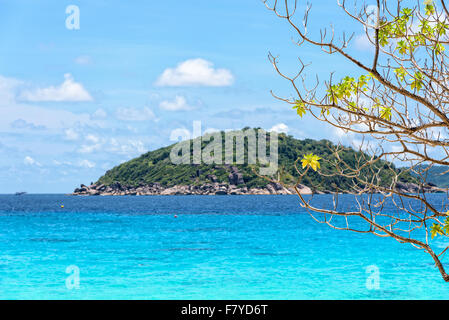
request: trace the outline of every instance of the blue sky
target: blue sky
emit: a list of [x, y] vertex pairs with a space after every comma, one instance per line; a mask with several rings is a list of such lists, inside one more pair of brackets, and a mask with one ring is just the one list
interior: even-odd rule
[[[285, 22], [275, 17], [259, 0], [155, 1], [58, 1], [30, 0], [0, 1], [0, 177], [0, 193], [23, 191], [45, 193], [69, 193], [81, 183], [95, 181], [108, 169], [143, 153], [171, 143], [169, 134], [177, 128], [192, 130], [192, 121], [201, 120], [203, 129], [239, 129], [245, 127], [281, 128], [297, 138], [338, 139], [334, 130], [307, 117], [300, 120], [290, 106], [273, 99], [269, 90], [288, 97], [293, 93], [288, 84], [276, 74], [267, 57], [269, 51], [281, 57], [281, 67], [294, 73], [298, 68], [298, 55], [306, 62], [314, 61], [309, 71], [312, 79], [317, 74], [325, 78], [331, 71], [339, 75], [358, 72], [341, 60], [333, 59], [310, 47], [299, 48], [293, 44], [294, 34]], [[331, 23], [342, 30], [353, 31], [358, 35], [363, 33], [339, 11], [335, 1], [314, 1], [310, 31], [316, 35], [319, 27]], [[80, 10], [80, 30], [69, 30], [66, 26], [66, 8], [75, 4]], [[363, 59], [371, 57], [371, 51], [358, 42], [349, 49]]]

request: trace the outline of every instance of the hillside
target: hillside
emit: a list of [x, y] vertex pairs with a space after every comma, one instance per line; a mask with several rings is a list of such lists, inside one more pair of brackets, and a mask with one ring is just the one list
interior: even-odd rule
[[[105, 173], [94, 185], [94, 194], [111, 193], [115, 190], [119, 194], [128, 194], [126, 190], [134, 190], [129, 194], [156, 194], [161, 193], [170, 188], [173, 193], [189, 193], [189, 190], [199, 190], [198, 194], [218, 192], [229, 193], [233, 190], [237, 190], [241, 193], [246, 193], [250, 190], [257, 194], [268, 188], [271, 194], [273, 187], [281, 193], [283, 188], [275, 184], [270, 186], [268, 181], [254, 173], [253, 168], [258, 172], [259, 165], [237, 164], [214, 164], [210, 165], [202, 164], [173, 164], [169, 157], [173, 145], [149, 152], [113, 168]], [[310, 153], [314, 153], [324, 159], [332, 159], [333, 157], [329, 148], [333, 144], [327, 140], [316, 141], [311, 139], [299, 140], [284, 134], [279, 134], [279, 173], [283, 184], [294, 184], [298, 175], [294, 167], [294, 163], [297, 158]], [[339, 190], [348, 190], [352, 184], [351, 179], [340, 177], [323, 177], [311, 170], [302, 182], [309, 191], [325, 192]], [[358, 153], [349, 147], [341, 152], [341, 158], [349, 164], [355, 164], [355, 160]], [[386, 184], [391, 180], [391, 172], [383, 170], [381, 175]], [[326, 172], [335, 172], [331, 165], [323, 161], [321, 169]], [[412, 182], [413, 178], [404, 171], [401, 175], [401, 182]], [[87, 185], [75, 190], [75, 194], [89, 194]], [[207, 190], [202, 193], [204, 186], [210, 186], [215, 185], [214, 190]], [[189, 186], [188, 190], [184, 189], [180, 190], [178, 186]], [[208, 144], [203, 141], [202, 149]], [[307, 188], [314, 186], [314, 191]], [[223, 142], [223, 157], [225, 147]], [[247, 150], [246, 140], [244, 149]], [[386, 165], [382, 161], [379, 165]]]
[[425, 180], [429, 183], [431, 183], [437, 186], [442, 188], [446, 188], [449, 187], [449, 167], [445, 166], [444, 166], [435, 165], [427, 169], [427, 166], [423, 166], [422, 169], [425, 170]]

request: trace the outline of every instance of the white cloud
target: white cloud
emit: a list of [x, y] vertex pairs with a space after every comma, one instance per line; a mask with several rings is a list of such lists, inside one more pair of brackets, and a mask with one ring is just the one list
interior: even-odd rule
[[24, 159], [24, 164], [32, 166], [39, 166], [40, 168], [41, 164], [35, 160], [31, 157], [30, 156], [26, 156]]
[[229, 86], [233, 83], [234, 78], [231, 72], [226, 69], [215, 69], [212, 62], [200, 58], [194, 59], [187, 60], [177, 65], [176, 68], [168, 68], [164, 70], [161, 76], [157, 80], [156, 85], [161, 86], [210, 86], [214, 87]]
[[63, 161], [53, 160], [53, 164], [57, 166], [71, 166], [73, 165], [72, 162], [68, 161]]
[[86, 140], [95, 144], [96, 144], [100, 141], [99, 137], [96, 136], [92, 134], [88, 134], [85, 138]]
[[[361, 149], [361, 150], [367, 152], [370, 148], [374, 148], [378, 147], [378, 141], [369, 136], [352, 132], [338, 128], [332, 128], [331, 135], [332, 135], [330, 139], [335, 143], [341, 144], [350, 147], [357, 150]], [[368, 129], [367, 125], [361, 124], [355, 124], [354, 129], [363, 131]]]
[[279, 133], [283, 133], [287, 134], [289, 129], [287, 125], [283, 123], [280, 123], [275, 125], [268, 131], [274, 131]]
[[83, 154], [90, 154], [94, 152], [101, 152], [111, 154], [117, 154], [130, 156], [134, 156], [148, 151], [144, 143], [140, 140], [98, 137], [93, 135], [89, 135], [85, 137], [87, 141], [92, 142], [81, 145], [79, 149], [78, 148], [78, 153]]
[[81, 145], [80, 149], [78, 151], [79, 153], [86, 154], [92, 153], [92, 152], [101, 150], [102, 146], [104, 146], [100, 143], [96, 143], [98, 144], [86, 145]]
[[172, 130], [170, 136], [170, 141], [184, 141], [190, 139], [191, 139], [191, 135], [190, 131], [184, 128], [179, 128]]
[[19, 97], [21, 100], [37, 102], [53, 102], [70, 101], [75, 102], [88, 101], [92, 101], [93, 99], [83, 86], [82, 84], [75, 82], [71, 74], [68, 73], [64, 75], [65, 80], [61, 85], [57, 86], [52, 86], [45, 88], [41, 88], [33, 90], [26, 90], [21, 93]]
[[207, 134], [216, 132], [220, 132], [222, 130], [215, 128], [206, 128], [208, 129], [204, 130], [204, 134]]
[[18, 119], [12, 122], [11, 121], [10, 127], [14, 129], [19, 129], [38, 130], [45, 130], [46, 128], [45, 126], [39, 125], [35, 125], [34, 123], [26, 121], [22, 119]]
[[143, 142], [139, 140], [128, 140], [124, 142], [121, 143], [115, 139], [111, 139], [110, 142], [110, 146], [107, 147], [108, 152], [112, 152], [112, 153], [128, 155], [140, 154], [144, 153], [148, 151]]
[[101, 109], [97, 109], [91, 116], [92, 119], [105, 119], [107, 116], [107, 112], [105, 110], [100, 108]]
[[21, 85], [23, 82], [19, 80], [12, 78], [8, 78], [1, 76], [0, 77], [0, 104], [5, 105], [7, 105], [11, 103], [15, 103], [15, 102], [17, 87]]
[[64, 133], [65, 133], [65, 139], [68, 140], [73, 141], [78, 140], [79, 136], [79, 135], [74, 129], [70, 128], [68, 129], [66, 129]]
[[186, 100], [185, 97], [181, 96], [176, 96], [174, 100], [165, 100], [161, 102], [160, 101], [159, 107], [164, 110], [171, 111], [181, 111], [192, 110], [193, 108], [192, 106], [188, 105]]
[[355, 37], [354, 42], [356, 49], [360, 50], [361, 51], [372, 51], [374, 50], [374, 46], [373, 45], [368, 38], [368, 37], [366, 34], [366, 32]]
[[116, 118], [120, 120], [129, 121], [139, 121], [156, 120], [156, 117], [154, 113], [150, 108], [146, 107], [145, 107], [141, 109], [134, 108], [130, 107], [132, 108], [119, 108], [116, 112]]
[[97, 165], [95, 163], [85, 159], [80, 161], [79, 161], [78, 165], [81, 167], [88, 168], [93, 168]]
[[75, 126], [92, 123], [92, 122], [88, 114], [77, 114], [64, 110], [51, 109], [30, 105], [12, 103], [8, 105], [3, 105], [1, 100], [0, 103], [0, 128], [6, 128], [10, 127], [10, 124], [18, 119], [31, 123], [35, 126], [40, 128], [44, 127], [50, 130], [55, 129], [64, 129]]
[[74, 60], [76, 64], [83, 65], [87, 65], [92, 64], [92, 60], [90, 56], [86, 55], [83, 55], [79, 56]]
[[403, 151], [403, 147], [400, 145], [392, 145], [391, 147], [391, 151], [394, 152], [401, 152]]
[[333, 133], [336, 137], [341, 138], [345, 137], [349, 134], [352, 134], [340, 128], [334, 127]]
[[96, 166], [96, 163], [90, 161], [86, 159], [82, 159], [75, 162], [67, 161], [63, 161], [53, 160], [52, 162], [55, 166], [62, 167], [74, 167], [93, 168]]
[[30, 123], [37, 128], [41, 128], [45, 127], [49, 130], [64, 130], [71, 127], [92, 123], [92, 120], [89, 115], [84, 113], [76, 114], [72, 112], [64, 110], [50, 108], [46, 108], [26, 103], [19, 103], [16, 99], [20, 90], [23, 86], [24, 82], [13, 78], [7, 78], [0, 75], [0, 128], [5, 129], [10, 128], [12, 123], [19, 124], [16, 122], [19, 118], [24, 123]]

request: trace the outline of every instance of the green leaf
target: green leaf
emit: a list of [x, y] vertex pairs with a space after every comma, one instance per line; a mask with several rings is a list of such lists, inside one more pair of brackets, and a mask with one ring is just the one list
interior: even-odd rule
[[322, 106], [321, 111], [322, 116], [325, 112], [327, 115], [330, 115], [330, 108], [328, 107], [323, 107]]
[[295, 102], [295, 106], [294, 104], [293, 109], [296, 109], [298, 115], [302, 118], [306, 113], [305, 103], [302, 101], [298, 100]]
[[408, 49], [407, 46], [406, 42], [404, 40], [400, 40], [402, 41], [399, 41], [397, 45], [397, 49], [398, 49], [400, 54], [406, 54]]
[[445, 49], [444, 45], [440, 44], [442, 43], [437, 43], [434, 48], [434, 50], [437, 55], [440, 54], [445, 51]]
[[383, 47], [387, 46], [389, 42], [388, 39], [387, 34], [388, 33], [379, 31], [379, 43], [381, 47]]
[[406, 19], [410, 18], [410, 17], [412, 13], [412, 9], [408, 8], [403, 8], [401, 12], [402, 15], [401, 18]]
[[369, 80], [371, 80], [371, 76], [369, 75], [361, 75], [359, 78], [357, 85], [357, 86], [359, 90], [366, 91]]
[[392, 113], [390, 112], [392, 111], [391, 107], [385, 107], [381, 106], [381, 109], [380, 114], [381, 118], [388, 120], [391, 120]]
[[441, 35], [446, 35], [446, 30], [449, 29], [449, 26], [443, 22], [438, 22], [437, 25], [436, 30], [437, 28], [438, 34], [438, 35], [443, 36]]
[[449, 234], [449, 217], [445, 219], [445, 223], [442, 229], [443, 229], [444, 233]]
[[423, 79], [424, 77], [422, 73], [420, 72], [416, 72], [414, 76], [415, 77], [410, 80], [412, 81], [411, 86], [412, 89], [416, 89], [417, 91], [421, 90], [421, 89], [423, 85]]
[[433, 4], [426, 4], [425, 7], [425, 14], [427, 15], [431, 15], [435, 13], [435, 8]]
[[433, 36], [433, 30], [428, 20], [422, 20], [419, 26], [422, 34], [427, 36], [428, 38], [432, 38]]
[[401, 81], [404, 81], [405, 79], [406, 74], [407, 74], [405, 69], [402, 67], [395, 69], [394, 71], [398, 77]]
[[431, 227], [430, 231], [431, 233], [431, 238], [433, 239], [435, 236], [440, 235], [445, 235], [444, 231], [442, 229], [440, 224], [436, 224], [434, 223]]

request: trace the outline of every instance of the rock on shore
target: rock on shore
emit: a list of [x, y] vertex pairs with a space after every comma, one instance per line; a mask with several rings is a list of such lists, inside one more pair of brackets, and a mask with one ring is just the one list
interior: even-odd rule
[[[137, 195], [141, 196], [146, 195], [267, 195], [274, 194], [281, 195], [296, 194], [294, 188], [286, 188], [279, 184], [273, 183], [268, 184], [265, 188], [254, 188], [240, 187], [231, 184], [217, 183], [218, 182], [200, 185], [177, 185], [170, 187], [161, 186], [159, 183], [155, 183], [137, 186], [127, 186], [116, 182], [108, 186], [101, 184], [93, 184], [89, 186], [82, 185], [74, 191], [72, 195], [89, 195], [93, 196], [97, 195], [108, 196], [133, 195]], [[312, 194], [311, 189], [303, 185], [299, 185], [298, 188], [302, 194]]]
[[437, 186], [431, 183], [428, 183], [425, 185], [420, 186], [420, 185], [413, 183], [396, 182], [396, 190], [402, 193], [418, 193], [423, 191], [426, 193], [436, 193], [447, 192], [447, 189], [437, 187]]
[[[280, 184], [276, 183], [270, 183], [262, 188], [249, 188], [245, 186], [241, 187], [233, 184], [229, 184], [214, 182], [201, 185], [177, 185], [169, 187], [164, 187], [158, 183], [144, 184], [137, 186], [130, 186], [124, 185], [118, 182], [116, 182], [108, 186], [101, 184], [92, 184], [88, 186], [82, 184], [79, 188], [75, 189], [72, 195], [91, 196], [115, 196], [134, 195], [138, 196], [151, 195], [282, 195], [297, 194], [293, 188], [286, 188]], [[397, 191], [403, 193], [415, 193], [422, 192], [419, 185], [412, 183], [407, 183], [397, 182], [396, 187]], [[423, 187], [426, 193], [446, 192], [446, 189], [439, 188], [432, 184], [428, 184]], [[312, 194], [312, 190], [308, 187], [304, 185], [298, 185], [298, 189], [301, 194]], [[238, 182], [240, 177], [230, 177], [234, 182], [234, 178]], [[317, 191], [316, 194], [321, 194], [326, 193]]]

